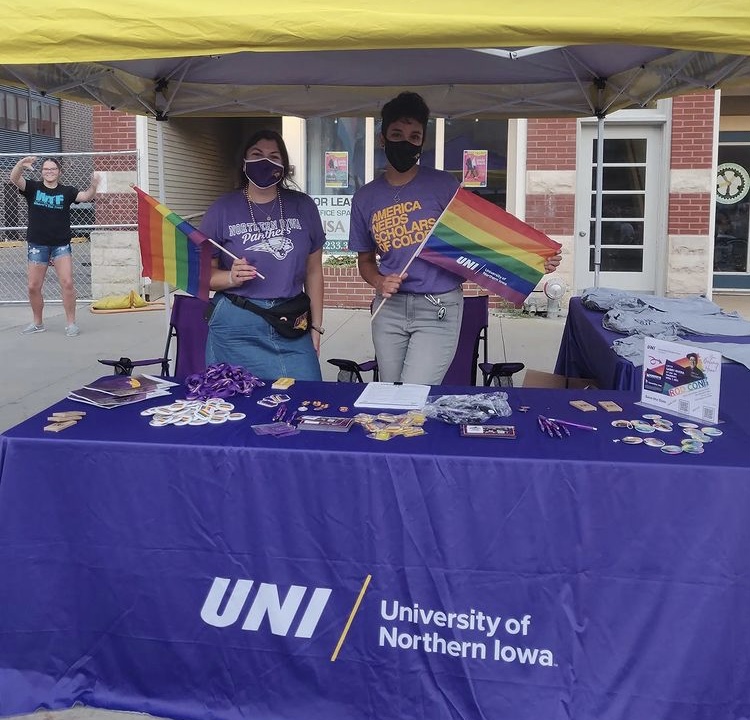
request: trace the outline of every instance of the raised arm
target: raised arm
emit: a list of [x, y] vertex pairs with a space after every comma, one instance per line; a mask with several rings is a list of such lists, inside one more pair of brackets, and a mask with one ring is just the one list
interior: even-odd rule
[[91, 184], [87, 189], [78, 193], [75, 200], [76, 203], [85, 202], [89, 202], [95, 197], [100, 180], [99, 174], [93, 173], [91, 179]]
[[26, 156], [28, 157], [21, 158], [12, 169], [10, 175], [10, 181], [23, 192], [26, 187], [26, 181], [23, 175], [24, 170], [32, 170], [37, 158], [36, 156]]

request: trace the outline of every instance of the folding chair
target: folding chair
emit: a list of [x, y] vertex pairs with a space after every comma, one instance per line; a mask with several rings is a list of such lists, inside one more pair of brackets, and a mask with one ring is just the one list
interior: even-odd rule
[[[512, 375], [524, 368], [524, 364], [515, 362], [492, 363], [488, 362], [487, 334], [489, 321], [489, 296], [464, 297], [464, 308], [457, 349], [452, 362], [447, 371], [442, 383], [444, 385], [477, 385], [477, 368], [481, 371], [484, 386], [497, 385], [512, 386]], [[327, 361], [339, 368], [338, 382], [365, 382], [361, 373], [373, 371], [373, 380], [378, 381], [378, 368], [376, 359], [360, 363], [346, 359], [331, 359]], [[481, 345], [482, 363], [479, 362]]]
[[170, 349], [173, 338], [177, 343], [177, 349], [173, 376], [175, 380], [181, 382], [189, 375], [203, 371], [206, 367], [205, 358], [205, 349], [208, 330], [208, 325], [205, 318], [209, 303], [198, 298], [187, 295], [173, 295], [169, 329], [163, 357], [144, 360], [132, 360], [126, 356], [116, 360], [98, 360], [102, 364], [113, 367], [115, 374], [130, 375], [135, 368], [161, 364], [161, 376], [170, 376]]
[[[512, 386], [512, 375], [524, 368], [524, 364], [516, 362], [489, 363], [488, 355], [489, 296], [465, 296], [462, 320], [457, 348], [454, 358], [443, 379], [442, 385], [477, 385], [477, 368], [481, 371], [484, 386], [497, 385]], [[482, 360], [480, 363], [480, 347]]]

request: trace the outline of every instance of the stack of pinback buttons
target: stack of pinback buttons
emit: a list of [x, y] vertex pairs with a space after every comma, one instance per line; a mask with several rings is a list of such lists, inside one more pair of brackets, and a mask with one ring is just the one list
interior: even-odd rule
[[154, 427], [162, 427], [168, 425], [183, 426], [187, 425], [196, 426], [211, 424], [220, 424], [230, 421], [237, 421], [245, 418], [245, 414], [240, 412], [233, 412], [235, 406], [226, 400], [214, 398], [203, 401], [197, 400], [176, 400], [171, 404], [153, 407], [142, 411], [141, 415], [151, 417], [149, 424]]
[[674, 422], [657, 414], [645, 414], [641, 419], [627, 420], [621, 419], [615, 420], [611, 423], [613, 427], [635, 430], [639, 435], [629, 435], [613, 441], [632, 445], [641, 444], [660, 449], [662, 453], [675, 455], [681, 453], [700, 454], [704, 452], [704, 444], [711, 441], [713, 437], [721, 436], [723, 431], [715, 427], [710, 426], [701, 428], [695, 423], [689, 422], [682, 422], [676, 423], [687, 437], [678, 444], [669, 444], [657, 437], [641, 437], [640, 435], [650, 435], [657, 432], [664, 433], [670, 433], [674, 431]]

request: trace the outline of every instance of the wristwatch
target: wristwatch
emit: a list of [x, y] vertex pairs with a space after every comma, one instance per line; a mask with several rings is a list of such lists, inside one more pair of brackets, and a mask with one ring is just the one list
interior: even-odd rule
[[325, 329], [322, 327], [317, 327], [313, 325], [311, 325], [311, 329], [322, 335], [325, 333]]

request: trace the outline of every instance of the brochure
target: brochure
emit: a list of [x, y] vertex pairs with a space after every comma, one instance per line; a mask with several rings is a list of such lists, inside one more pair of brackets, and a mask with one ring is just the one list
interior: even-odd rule
[[689, 345], [651, 338], [644, 338], [643, 384], [640, 404], [706, 423], [718, 423], [722, 355], [716, 352], [700, 348], [694, 348]]
[[145, 393], [163, 389], [175, 385], [170, 381], [148, 375], [136, 375], [132, 376], [118, 375], [111, 375], [102, 377], [85, 386], [86, 389], [93, 390], [110, 395], [121, 397]]
[[136, 393], [123, 396], [114, 395], [84, 387], [70, 392], [66, 398], [74, 401], [85, 403], [108, 409], [134, 403], [153, 398], [169, 395], [171, 393], [166, 388], [147, 392]]

